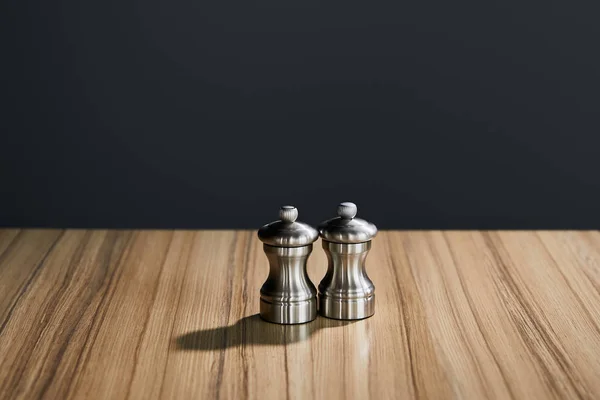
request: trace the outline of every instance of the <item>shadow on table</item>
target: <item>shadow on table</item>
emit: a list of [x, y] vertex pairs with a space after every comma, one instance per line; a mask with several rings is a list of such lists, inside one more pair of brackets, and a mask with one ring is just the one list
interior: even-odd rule
[[177, 349], [184, 350], [203, 350], [207, 351], [218, 350], [244, 345], [282, 345], [299, 342], [307, 339], [319, 330], [347, 325], [354, 321], [335, 320], [319, 317], [313, 321], [305, 324], [289, 325], [282, 325], [270, 323], [261, 319], [258, 313], [241, 319], [232, 325], [210, 329], [194, 331], [180, 336], [175, 339]]

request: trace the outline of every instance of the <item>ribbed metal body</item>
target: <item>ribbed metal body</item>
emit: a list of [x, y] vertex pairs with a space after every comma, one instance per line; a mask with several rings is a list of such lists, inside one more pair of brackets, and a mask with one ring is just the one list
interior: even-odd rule
[[321, 315], [330, 318], [346, 320], [353, 320], [366, 318], [372, 316], [375, 311], [375, 288], [373, 283], [367, 275], [365, 267], [365, 260], [371, 247], [371, 242], [348, 244], [336, 243], [322, 240], [323, 247], [328, 259], [328, 268], [325, 276], [319, 285], [319, 311]]
[[317, 290], [310, 280], [306, 270], [307, 259], [312, 250], [312, 244], [306, 246], [290, 248], [271, 246], [264, 243], [263, 247], [270, 264], [269, 276], [260, 290], [260, 314], [262, 318], [270, 322], [285, 324], [296, 324], [308, 322], [314, 320], [317, 315]]

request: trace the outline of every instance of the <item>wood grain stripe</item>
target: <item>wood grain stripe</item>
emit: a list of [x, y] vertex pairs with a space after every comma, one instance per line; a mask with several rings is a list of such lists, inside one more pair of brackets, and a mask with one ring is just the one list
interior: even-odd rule
[[[508, 264], [512, 262], [500, 238], [491, 233], [482, 233], [488, 248], [496, 261], [501, 278], [495, 282], [500, 286], [499, 290], [507, 294], [507, 308], [515, 326], [528, 349], [531, 356], [535, 358], [543, 379], [556, 397], [561, 398], [575, 396], [582, 399], [586, 390], [580, 386], [580, 379], [570, 361], [559, 344], [547, 321], [543, 318], [543, 313], [538, 310], [539, 306], [530, 300], [531, 296], [522, 283], [516, 281], [515, 269], [512, 264], [509, 270]], [[557, 380], [557, 373], [559, 373], [559, 380]]]
[[502, 366], [490, 343], [492, 339], [485, 333], [483, 320], [477, 311], [477, 307], [475, 305], [475, 301], [471, 295], [466, 283], [466, 279], [462, 272], [453, 249], [448, 238], [448, 234], [444, 232], [443, 238], [448, 248], [452, 263], [457, 276], [460, 289], [464, 295], [467, 302], [470, 314], [473, 318], [475, 323], [474, 326], [477, 329], [472, 333], [481, 338], [481, 343], [484, 345], [479, 348], [485, 353], [485, 355], [490, 357], [495, 366], [494, 370], [498, 371], [502, 381], [496, 383], [501, 383], [503, 387], [507, 390], [508, 397], [512, 399], [516, 398], [515, 394], [512, 389], [508, 379]]

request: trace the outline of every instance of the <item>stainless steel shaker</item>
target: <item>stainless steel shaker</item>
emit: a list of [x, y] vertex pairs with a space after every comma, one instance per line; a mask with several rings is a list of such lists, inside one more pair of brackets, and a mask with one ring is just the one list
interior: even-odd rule
[[282, 206], [279, 213], [280, 219], [261, 227], [258, 232], [259, 239], [264, 243], [263, 248], [269, 261], [270, 267], [269, 274], [260, 291], [260, 316], [267, 321], [282, 324], [296, 324], [308, 322], [314, 320], [317, 315], [317, 292], [306, 271], [306, 264], [313, 247], [312, 243], [319, 238], [317, 230], [306, 224], [296, 221], [299, 212], [294, 206]]
[[377, 235], [376, 225], [355, 217], [357, 213], [357, 207], [354, 203], [344, 202], [339, 205], [337, 211], [337, 217], [325, 221], [318, 227], [323, 247], [328, 259], [328, 268], [325, 276], [319, 285], [319, 313], [325, 317], [346, 320], [353, 320], [366, 318], [372, 316], [375, 311], [375, 288], [373, 283], [367, 275], [365, 267], [365, 260], [371, 247], [371, 239]]

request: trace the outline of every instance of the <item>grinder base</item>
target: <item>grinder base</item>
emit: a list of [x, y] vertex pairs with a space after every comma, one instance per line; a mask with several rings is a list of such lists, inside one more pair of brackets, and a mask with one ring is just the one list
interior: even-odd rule
[[263, 320], [274, 323], [283, 324], [299, 324], [309, 322], [313, 320], [317, 317], [317, 299], [313, 298], [305, 301], [282, 304], [283, 303], [272, 303], [261, 298], [260, 305], [260, 315]]
[[374, 294], [366, 298], [352, 299], [338, 299], [320, 294], [319, 301], [319, 314], [328, 318], [343, 320], [355, 320], [367, 318], [375, 314], [375, 296]]

